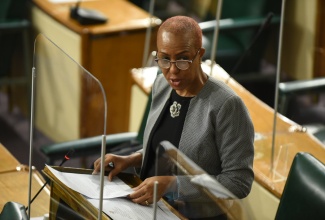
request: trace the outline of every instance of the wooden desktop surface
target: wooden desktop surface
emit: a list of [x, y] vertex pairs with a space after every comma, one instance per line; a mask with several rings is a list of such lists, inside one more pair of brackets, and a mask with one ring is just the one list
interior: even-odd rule
[[[49, 15], [56, 20], [65, 26], [77, 33], [82, 34], [98, 35], [103, 34], [113, 34], [117, 32], [126, 31], [133, 30], [131, 31], [147, 29], [148, 25], [148, 13], [135, 6], [131, 3], [125, 0], [102, 0], [82, 1], [79, 7], [96, 10], [103, 14], [109, 18], [107, 22], [103, 24], [89, 25], [81, 25], [75, 20], [70, 18], [70, 7], [76, 6], [76, 2], [68, 2], [54, 3], [50, 1], [46, 0], [33, 0], [34, 4], [43, 10]], [[156, 22], [153, 19], [152, 22]]]
[[[287, 175], [294, 157], [297, 152], [308, 152], [313, 155], [325, 164], [325, 147], [313, 136], [307, 133], [297, 132], [290, 131], [296, 123], [277, 113], [277, 121], [274, 154], [273, 159], [273, 166], [271, 165], [273, 120], [274, 116], [274, 110], [253, 95], [237, 82], [228, 75], [219, 65], [215, 65], [211, 75], [216, 78], [224, 82], [228, 85], [241, 97], [248, 109], [253, 122], [256, 135], [254, 146], [255, 150], [254, 166], [255, 180], [274, 195], [279, 198], [281, 197]], [[154, 79], [157, 73], [157, 69], [152, 69], [146, 72], [141, 69], [134, 69], [132, 75], [134, 82], [148, 95]], [[201, 65], [206, 73], [210, 74], [209, 61], [206, 61]], [[271, 167], [273, 167], [274, 172], [271, 172]]]
[[6, 172], [16, 171], [16, 167], [19, 166], [20, 163], [19, 162], [4, 146], [0, 143], [0, 162], [1, 160], [0, 167], [0, 174]]
[[[8, 151], [4, 146], [0, 144], [0, 159], [1, 163], [0, 182], [0, 213], [2, 210], [4, 205], [9, 201], [17, 202], [23, 205], [28, 206], [28, 182], [29, 175], [28, 166], [20, 165], [16, 158], [12, 155]], [[31, 205], [31, 217], [40, 217], [49, 212], [50, 194], [48, 187], [45, 187]], [[34, 170], [32, 174], [32, 194], [32, 198], [44, 184], [44, 180], [37, 170]], [[19, 172], [16, 167], [20, 168]]]

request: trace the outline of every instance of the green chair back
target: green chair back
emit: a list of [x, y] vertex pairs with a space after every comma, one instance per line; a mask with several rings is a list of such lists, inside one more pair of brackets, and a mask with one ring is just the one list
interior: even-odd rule
[[287, 219], [302, 220], [310, 219], [317, 220], [325, 220], [325, 165], [310, 154], [301, 152], [296, 154], [290, 169], [288, 176], [276, 215], [276, 220], [289, 220]]
[[[239, 29], [235, 23], [232, 29], [230, 24], [226, 31], [220, 27], [217, 47], [216, 62], [222, 66], [227, 72], [231, 74], [233, 68], [248, 47], [252, 42], [260, 26], [252, 27], [249, 24], [249, 19], [258, 19], [265, 18], [271, 12], [277, 16], [280, 14], [281, 4], [281, 0], [224, 0], [222, 4], [221, 19], [226, 19], [230, 18], [241, 22], [242, 28]], [[246, 57], [246, 58], [239, 66], [239, 67], [235, 73], [246, 73], [259, 72], [260, 68], [261, 58], [263, 58], [266, 50], [266, 43], [270, 35], [269, 27], [268, 30], [264, 30], [257, 41], [255, 43], [250, 53]], [[206, 20], [215, 20], [215, 14], [209, 13], [205, 19]], [[211, 32], [202, 32], [211, 41], [213, 35]], [[210, 52], [211, 48], [206, 48], [207, 52], [205, 58], [210, 60]], [[247, 27], [245, 27], [245, 23], [247, 23]]]
[[4, 20], [7, 16], [9, 10], [10, 2], [12, 0], [1, 0], [0, 3], [0, 22]]
[[[22, 36], [27, 39], [27, 36], [23, 36], [24, 32], [29, 28], [29, 23], [26, 18], [27, 16], [27, 0], [0, 0], [0, 49], [1, 47], [0, 56], [0, 76], [8, 76], [10, 73], [12, 63], [12, 59], [14, 55], [15, 49], [20, 49], [29, 50], [29, 47], [25, 45], [29, 43], [25, 38], [24, 46], [20, 46]], [[30, 62], [31, 55], [29, 51], [25, 51], [24, 56], [25, 62]], [[26, 71], [30, 72], [30, 69], [26, 70]], [[28, 64], [25, 64], [27, 69]]]
[[14, 202], [7, 202], [4, 206], [2, 211], [0, 214], [0, 220], [25, 220], [29, 219], [27, 215], [25, 206], [24, 206], [21, 204]]

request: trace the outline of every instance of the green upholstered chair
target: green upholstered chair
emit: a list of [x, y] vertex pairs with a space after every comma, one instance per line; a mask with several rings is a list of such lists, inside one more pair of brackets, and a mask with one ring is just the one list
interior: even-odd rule
[[[99, 155], [101, 151], [102, 136], [96, 136], [94, 137], [84, 138], [76, 140], [65, 142], [60, 143], [56, 143], [45, 145], [40, 148], [41, 152], [46, 156], [48, 165], [54, 165], [54, 160], [61, 160], [64, 155], [71, 149], [75, 151], [73, 156], [74, 158], [81, 157], [86, 157], [92, 155]], [[114, 153], [120, 155], [126, 155], [136, 151], [142, 147], [143, 139], [143, 135], [146, 124], [147, 119], [151, 104], [151, 95], [149, 95], [144, 114], [138, 132], [127, 132], [115, 134], [106, 135], [106, 153]]]
[[4, 206], [2, 211], [0, 214], [0, 220], [27, 220], [29, 219], [27, 215], [25, 206], [24, 206], [21, 204], [14, 202], [7, 202]]
[[[270, 37], [271, 30], [269, 27], [264, 29], [257, 40], [254, 39], [258, 31], [269, 13], [275, 14], [274, 15], [270, 23], [277, 28], [274, 30], [278, 30], [280, 22], [281, 0], [249, 0], [245, 1], [237, 0], [224, 0], [222, 4], [221, 16], [219, 23], [219, 31], [215, 61], [240, 83], [248, 81], [261, 81], [270, 76], [263, 76], [260, 72], [261, 61], [265, 54], [267, 43]], [[216, 15], [208, 14], [204, 22], [200, 23], [204, 36], [203, 45], [206, 49], [205, 59], [210, 59], [212, 47], [213, 32], [216, 25], [215, 16]], [[236, 65], [243, 56], [245, 56], [241, 63], [234, 69]], [[254, 40], [255, 42], [248, 52], [246, 52]]]
[[278, 220], [289, 220], [287, 219], [302, 220], [310, 219], [317, 220], [325, 220], [325, 165], [313, 156], [307, 153], [299, 152], [296, 155], [291, 166], [283, 192], [280, 200], [275, 219]]
[[[9, 95], [11, 94], [13, 85], [25, 85], [28, 92], [24, 92], [24, 94], [30, 94], [30, 86], [31, 78], [30, 80], [31, 67], [30, 63], [32, 62], [31, 56], [32, 52], [29, 40], [30, 29], [31, 25], [27, 17], [27, 0], [1, 0], [0, 3], [0, 74], [0, 86], [7, 86]], [[20, 74], [20, 69], [17, 69], [13, 75], [13, 66], [20, 66], [19, 64], [23, 64], [23, 68]], [[22, 52], [22, 59], [16, 59], [15, 58], [16, 64], [13, 64], [14, 56]], [[29, 102], [29, 97], [26, 100], [27, 106]], [[22, 63], [18, 63], [16, 62], [21, 60], [22, 60]], [[28, 105], [26, 109], [30, 109]]]
[[[217, 48], [214, 60], [218, 64], [233, 78], [258, 98], [271, 107], [274, 105], [274, 92], [276, 76], [277, 44], [279, 35], [281, 7], [281, 0], [249, 0], [245, 1], [239, 0], [223, 0], [222, 4], [221, 17], [219, 23], [219, 32], [217, 44]], [[203, 33], [203, 45], [206, 49], [206, 53], [203, 59], [211, 59], [213, 32], [216, 25], [215, 14], [211, 14], [205, 18], [205, 21], [200, 23]], [[269, 14], [273, 14], [269, 25], [263, 25], [267, 19]], [[266, 66], [269, 68], [264, 68]]]
[[[217, 45], [217, 49], [215, 61], [240, 83], [248, 81], [251, 82], [259, 82], [267, 80], [275, 81], [275, 76], [271, 74], [260, 74], [260, 66], [266, 50], [267, 42], [271, 36], [278, 38], [278, 35], [270, 34], [278, 31], [280, 22], [281, 0], [223, 0], [222, 5], [221, 16], [219, 26], [219, 33]], [[171, 16], [178, 15], [185, 15], [190, 16], [199, 21], [203, 32], [203, 46], [206, 50], [203, 60], [210, 59], [211, 55], [214, 30], [216, 26], [215, 13], [215, 9], [217, 5], [216, 0], [205, 3], [201, 5], [209, 4], [209, 6], [203, 6], [198, 10], [198, 1], [188, 0], [160, 0], [155, 2], [154, 15], [164, 20]], [[271, 20], [272, 28], [266, 28], [261, 34], [250, 50], [246, 53], [248, 48], [252, 43], [260, 27], [269, 13], [275, 14]], [[147, 10], [150, 0], [132, 0], [130, 1]], [[234, 69], [235, 66], [244, 54], [247, 54], [239, 66]], [[171, 1], [179, 6], [174, 11], [170, 6]], [[272, 61], [276, 62], [276, 57]]]
[[287, 115], [289, 110], [289, 105], [291, 100], [300, 95], [311, 94], [318, 94], [324, 92], [325, 92], [325, 78], [314, 78], [316, 79], [303, 80], [299, 80], [284, 82], [279, 83], [279, 112], [282, 114]]
[[324, 96], [325, 90], [325, 78], [314, 78], [316, 79], [303, 80], [299, 80], [284, 82], [279, 83], [279, 100], [278, 111], [283, 115], [294, 121], [299, 124], [303, 125], [307, 128], [307, 132], [311, 133], [318, 138], [321, 142], [325, 144], [325, 108], [322, 103], [322, 96]]

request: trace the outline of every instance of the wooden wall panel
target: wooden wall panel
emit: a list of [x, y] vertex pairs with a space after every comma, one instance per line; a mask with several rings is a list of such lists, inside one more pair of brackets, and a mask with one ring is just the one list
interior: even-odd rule
[[316, 29], [315, 50], [314, 71], [314, 77], [324, 77], [325, 75], [325, 0], [318, 0], [317, 14]]

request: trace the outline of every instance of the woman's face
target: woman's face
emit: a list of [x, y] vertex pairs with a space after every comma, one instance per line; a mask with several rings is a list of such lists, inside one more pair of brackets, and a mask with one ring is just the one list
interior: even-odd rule
[[157, 38], [157, 46], [158, 50], [157, 57], [159, 59], [166, 59], [170, 61], [183, 60], [193, 60], [193, 62], [189, 64], [189, 68], [185, 70], [181, 70], [177, 67], [175, 63], [171, 63], [171, 67], [167, 69], [161, 68], [161, 69], [166, 79], [172, 88], [176, 90], [179, 95], [184, 96], [189, 96], [196, 95], [195, 92], [201, 86], [200, 81], [202, 77], [202, 73], [200, 65], [200, 59], [204, 53], [204, 48], [195, 48], [189, 35], [185, 33], [177, 35], [167, 31], [162, 31]]

